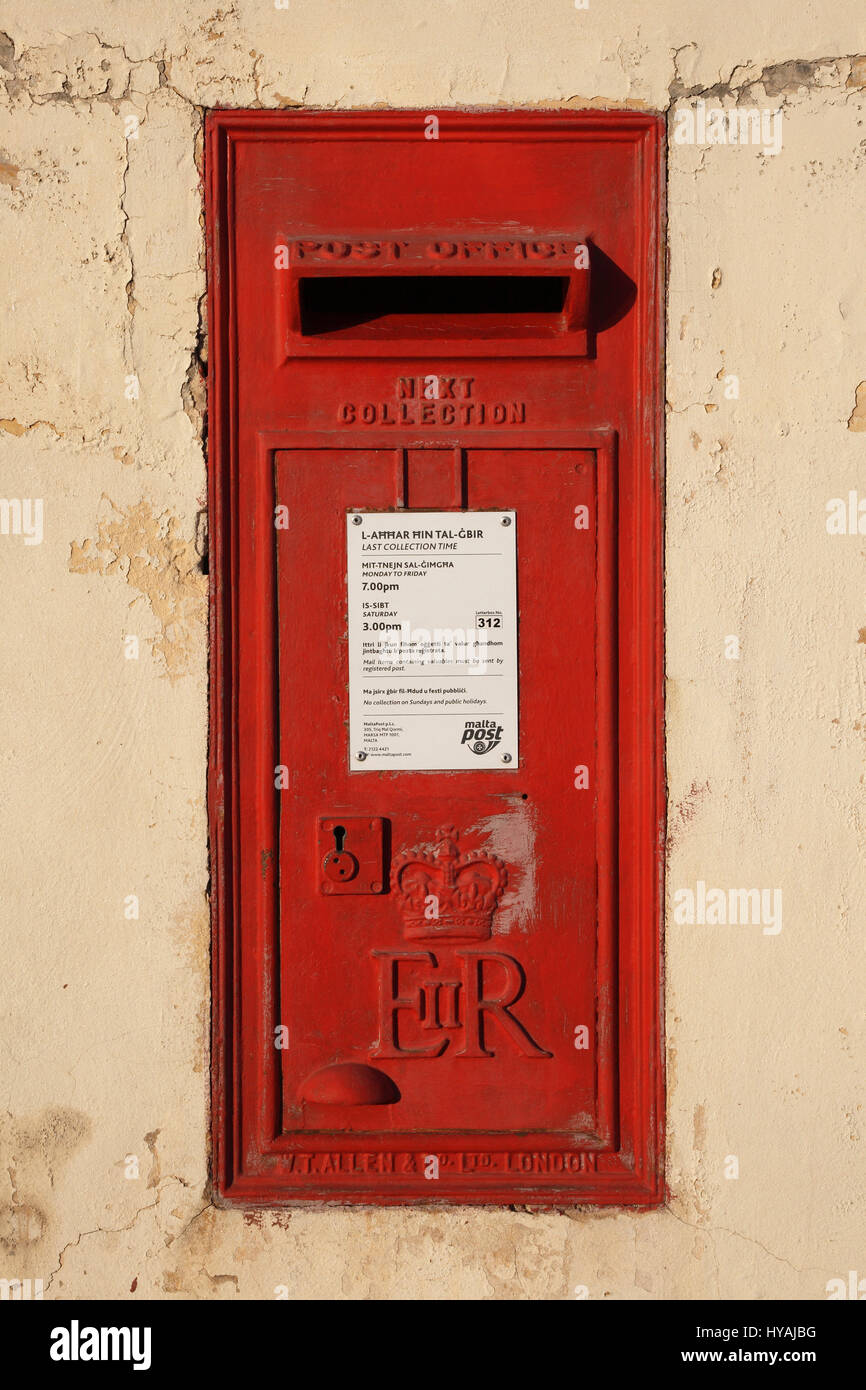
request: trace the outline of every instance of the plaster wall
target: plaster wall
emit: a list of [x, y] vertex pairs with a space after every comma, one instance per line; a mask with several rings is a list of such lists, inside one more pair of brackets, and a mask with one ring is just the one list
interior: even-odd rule
[[[516, 1299], [825, 1298], [828, 1280], [866, 1271], [863, 1158], [863, 789], [866, 740], [866, 538], [827, 532], [827, 502], [866, 487], [866, 301], [862, 249], [866, 210], [866, 18], [861, 0], [817, 0], [778, 8], [748, 0], [593, 0], [582, 10], [570, 0], [388, 0], [270, 1], [5, 0], [0, 27], [0, 297], [0, 491], [5, 499], [42, 499], [42, 537], [0, 534], [4, 794], [0, 803], [4, 1007], [0, 1027], [0, 1278], [43, 1278], [46, 1297], [329, 1298]], [[466, 105], [582, 108], [590, 105], [670, 111], [667, 460], [667, 751], [670, 794], [667, 921], [668, 1207], [647, 1214], [502, 1210], [336, 1210], [247, 1215], [214, 1208], [208, 1193], [209, 908], [206, 815], [206, 534], [201, 363], [207, 356], [200, 163], [203, 110], [211, 106], [444, 107]], [[676, 893], [698, 885], [783, 890], [782, 930], [676, 921]], [[676, 115], [702, 99], [711, 105], [781, 111], [781, 146], [676, 143]]]

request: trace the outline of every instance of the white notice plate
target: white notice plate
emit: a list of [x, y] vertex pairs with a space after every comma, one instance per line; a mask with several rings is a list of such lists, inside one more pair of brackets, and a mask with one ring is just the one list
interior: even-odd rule
[[349, 766], [353, 770], [446, 770], [515, 769], [518, 762], [516, 555], [516, 513], [512, 511], [432, 512], [404, 511], [347, 514], [347, 555], [350, 724]]

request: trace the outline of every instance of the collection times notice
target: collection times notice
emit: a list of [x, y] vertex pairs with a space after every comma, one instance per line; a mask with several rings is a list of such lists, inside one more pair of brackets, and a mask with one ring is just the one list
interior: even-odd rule
[[467, 770], [516, 768], [518, 760], [516, 558], [516, 515], [514, 511], [434, 512], [403, 511], [347, 514], [347, 553], [350, 733], [349, 764], [353, 770]]

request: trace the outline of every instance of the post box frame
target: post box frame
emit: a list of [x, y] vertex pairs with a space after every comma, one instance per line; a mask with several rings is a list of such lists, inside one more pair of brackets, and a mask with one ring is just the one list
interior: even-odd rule
[[[279, 920], [272, 887], [240, 873], [242, 837], [253, 829], [240, 816], [251, 813], [259, 832], [269, 813], [265, 784], [254, 808], [242, 783], [244, 732], [238, 723], [239, 634], [243, 626], [246, 656], [253, 652], [261, 688], [277, 690], [273, 640], [274, 576], [263, 556], [254, 580], [262, 608], [240, 615], [237, 594], [240, 529], [273, 500], [273, 458], [287, 442], [282, 432], [259, 432], [256, 476], [239, 479], [237, 441], [236, 325], [233, 312], [234, 246], [233, 160], [237, 143], [250, 139], [337, 135], [388, 140], [419, 120], [418, 112], [311, 112], [214, 111], [207, 116], [205, 168], [207, 215], [209, 371], [208, 412], [210, 551], [209, 807], [212, 917], [212, 1116], [213, 1182], [216, 1200], [227, 1205], [276, 1206], [306, 1202], [393, 1204], [443, 1202], [441, 1196], [357, 1181], [343, 1187], [309, 1185], [300, 1196], [283, 1184], [278, 1054], [266, 1041], [275, 1019], [270, 963], [279, 953]], [[630, 588], [613, 599], [631, 610], [637, 640], [619, 659], [620, 689], [628, 688], [629, 727], [620, 729], [622, 765], [618, 830], [621, 857], [620, 910], [630, 913], [629, 931], [620, 934], [617, 966], [621, 1027], [617, 1062], [619, 1149], [615, 1155], [588, 1155], [576, 1180], [538, 1192], [515, 1176], [493, 1185], [488, 1177], [464, 1185], [452, 1202], [562, 1206], [655, 1205], [664, 1200], [664, 1071], [662, 968], [665, 801], [663, 694], [662, 445], [664, 266], [664, 125], [661, 117], [629, 112], [443, 112], [457, 138], [608, 139], [640, 145], [640, 242], [646, 249], [639, 303], [643, 348], [639, 368], [642, 431], [633, 452], [633, 516], [618, 542]], [[617, 468], [617, 432], [604, 423], [592, 431], [529, 431], [521, 437], [525, 446], [598, 449]], [[394, 447], [388, 432], [368, 428], [353, 437], [366, 448]], [[261, 1050], [242, 1049], [240, 1027], [254, 1017], [259, 1026]], [[325, 447], [325, 432], [292, 433], [291, 446]], [[352, 431], [342, 432], [341, 447], [352, 448]], [[497, 446], [493, 432], [485, 434], [485, 447]], [[435, 430], [423, 442], [437, 446]]]

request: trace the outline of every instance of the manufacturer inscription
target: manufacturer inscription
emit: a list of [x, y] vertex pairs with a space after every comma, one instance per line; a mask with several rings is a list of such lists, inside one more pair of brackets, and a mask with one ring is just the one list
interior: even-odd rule
[[513, 1174], [556, 1174], [597, 1172], [597, 1156], [594, 1152], [560, 1151], [509, 1152], [505, 1151], [467, 1151], [439, 1153], [403, 1151], [369, 1152], [347, 1151], [315, 1151], [288, 1155], [285, 1161], [287, 1170], [299, 1176], [317, 1176], [324, 1175], [357, 1176], [401, 1173], [422, 1174], [431, 1156], [438, 1158], [440, 1172], [456, 1175]]

